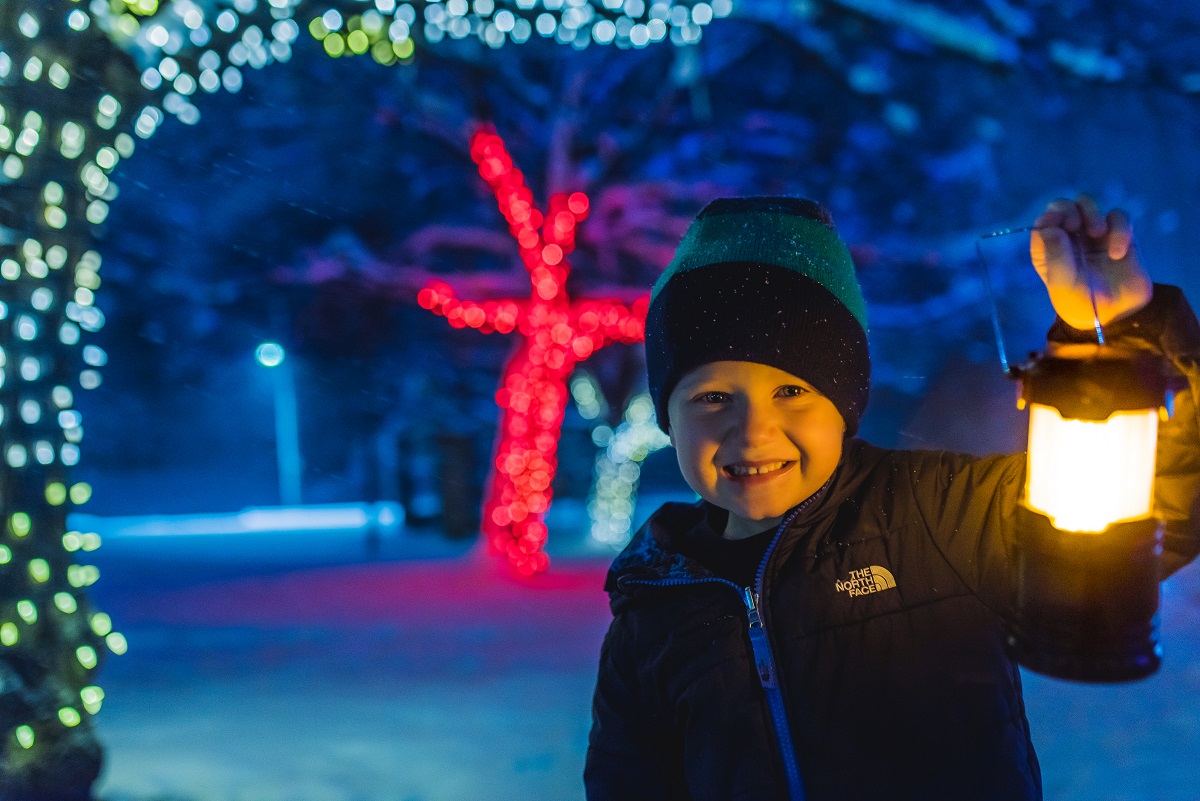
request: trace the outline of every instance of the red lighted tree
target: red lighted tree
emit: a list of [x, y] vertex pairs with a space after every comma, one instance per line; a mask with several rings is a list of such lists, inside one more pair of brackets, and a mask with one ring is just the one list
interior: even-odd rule
[[492, 189], [531, 280], [530, 297], [477, 302], [457, 299], [452, 288], [444, 282], [432, 282], [418, 293], [418, 304], [446, 317], [452, 327], [472, 327], [484, 333], [518, 333], [522, 340], [506, 364], [496, 400], [503, 412], [498, 433], [496, 453], [484, 505], [483, 530], [489, 548], [506, 556], [516, 571], [525, 576], [546, 570], [550, 562], [544, 548], [548, 533], [543, 518], [551, 503], [559, 436], [568, 397], [568, 379], [575, 365], [609, 343], [636, 343], [643, 339], [648, 296], [637, 299], [630, 307], [615, 299], [571, 301], [565, 289], [571, 266], [567, 258], [575, 246], [577, 227], [588, 215], [589, 199], [583, 192], [553, 194], [545, 214], [535, 206], [532, 193], [498, 135], [481, 129], [472, 136], [470, 151], [482, 177]]

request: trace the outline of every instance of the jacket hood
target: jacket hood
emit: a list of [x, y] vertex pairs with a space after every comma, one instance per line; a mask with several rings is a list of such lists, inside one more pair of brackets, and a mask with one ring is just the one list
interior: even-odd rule
[[[676, 544], [688, 532], [705, 522], [712, 505], [699, 499], [692, 503], [670, 502], [663, 505], [647, 520], [612, 564], [608, 572], [605, 585], [614, 613], [641, 588], [630, 581], [688, 581], [718, 578], [711, 571], [696, 561], [680, 553]], [[867, 461], [873, 462], [883, 455], [883, 451], [861, 440], [850, 440], [843, 451], [842, 458], [830, 481], [829, 488], [812, 509], [806, 511], [791, 522], [788, 531], [805, 527], [835, 511], [858, 487], [867, 471], [860, 468]], [[868, 458], [873, 453], [877, 458]]]

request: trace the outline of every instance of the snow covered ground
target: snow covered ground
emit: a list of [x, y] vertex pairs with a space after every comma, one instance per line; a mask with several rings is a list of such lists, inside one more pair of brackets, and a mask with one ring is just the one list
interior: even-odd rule
[[[367, 559], [349, 547], [334, 564], [279, 563], [287, 542], [263, 539], [262, 567], [203, 558], [203, 554], [147, 562], [113, 544], [94, 598], [129, 635], [130, 653], [107, 661], [99, 680], [108, 695], [96, 722], [109, 754], [98, 795], [105, 801], [564, 801], [583, 798], [581, 779], [596, 655], [609, 615], [601, 588], [606, 562], [601, 558], [559, 558], [552, 573], [534, 582], [517, 581], [468, 551], [426, 543], [423, 559]], [[1171, 579], [1164, 592], [1165, 667], [1156, 677], [1133, 685], [1094, 688], [1027, 675], [1028, 708], [1043, 766], [1047, 799], [1066, 801], [1196, 801], [1200, 790], [1200, 567]]]

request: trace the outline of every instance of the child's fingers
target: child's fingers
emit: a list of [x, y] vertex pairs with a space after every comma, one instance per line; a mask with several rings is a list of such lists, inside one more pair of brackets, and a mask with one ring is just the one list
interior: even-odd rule
[[1061, 225], [1064, 213], [1057, 209], [1052, 209], [1048, 207], [1033, 223], [1034, 229], [1042, 229], [1052, 227], [1057, 227]]
[[1128, 252], [1132, 242], [1133, 234], [1132, 224], [1128, 214], [1123, 209], [1113, 209], [1107, 216], [1107, 223], [1110, 234], [1108, 244], [1108, 254], [1111, 259], [1116, 260], [1123, 259]]
[[1089, 237], [1098, 239], [1108, 232], [1108, 224], [1097, 203], [1092, 197], [1086, 194], [1080, 194], [1074, 202], [1080, 213], [1083, 227]]
[[1064, 198], [1057, 198], [1049, 203], [1046, 210], [1035, 222], [1035, 227], [1040, 228], [1055, 227], [1062, 228], [1068, 231], [1075, 232], [1079, 230], [1081, 225], [1081, 217], [1079, 208], [1074, 201]]

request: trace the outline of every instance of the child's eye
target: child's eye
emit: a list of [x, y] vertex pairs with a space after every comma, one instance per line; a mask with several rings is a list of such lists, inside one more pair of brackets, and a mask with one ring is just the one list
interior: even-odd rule
[[728, 398], [727, 393], [716, 391], [712, 391], [699, 394], [693, 400], [705, 404], [720, 404], [725, 402]]
[[798, 397], [806, 394], [810, 392], [807, 388], [795, 385], [785, 385], [778, 390], [778, 394], [782, 397]]

